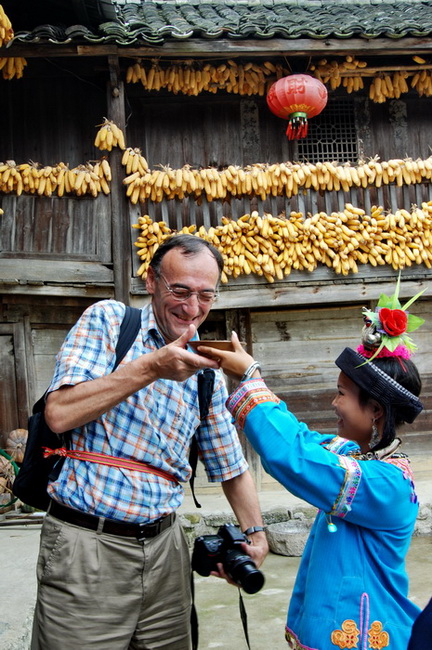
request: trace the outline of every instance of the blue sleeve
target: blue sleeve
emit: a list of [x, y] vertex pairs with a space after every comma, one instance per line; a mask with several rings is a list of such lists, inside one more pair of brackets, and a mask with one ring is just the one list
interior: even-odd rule
[[[362, 526], [378, 528], [400, 528], [400, 520], [418, 510], [413, 493], [413, 486], [409, 476], [401, 467], [377, 460], [359, 461], [350, 456], [330, 451], [324, 443], [331, 442], [328, 438], [310, 430], [291, 413], [284, 404], [266, 388], [263, 380], [252, 380], [241, 385], [230, 397], [227, 405], [262, 460], [264, 469], [292, 493], [324, 511]], [[349, 447], [348, 443], [344, 448], [345, 453]]]

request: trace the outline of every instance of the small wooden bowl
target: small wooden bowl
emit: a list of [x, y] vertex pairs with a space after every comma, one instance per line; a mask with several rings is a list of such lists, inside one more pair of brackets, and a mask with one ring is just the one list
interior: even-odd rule
[[197, 351], [198, 346], [205, 346], [221, 350], [234, 351], [233, 345], [230, 340], [202, 340], [198, 341], [189, 341], [188, 344], [189, 345]]

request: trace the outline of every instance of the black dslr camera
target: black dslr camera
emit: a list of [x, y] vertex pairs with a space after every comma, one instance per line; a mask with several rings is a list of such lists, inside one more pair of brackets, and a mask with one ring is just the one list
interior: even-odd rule
[[257, 568], [251, 557], [243, 552], [240, 544], [248, 541], [247, 537], [234, 524], [226, 524], [220, 527], [217, 535], [204, 535], [196, 538], [192, 558], [192, 569], [202, 576], [209, 576], [211, 571], [217, 571], [217, 564], [221, 563], [226, 571], [238, 586], [242, 587], [246, 593], [253, 594], [259, 591], [264, 583], [264, 576]]

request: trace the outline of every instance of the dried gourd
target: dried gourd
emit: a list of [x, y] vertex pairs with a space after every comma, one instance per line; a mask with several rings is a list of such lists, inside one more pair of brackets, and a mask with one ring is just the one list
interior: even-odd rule
[[6, 451], [11, 457], [15, 462], [20, 463], [23, 461], [26, 444], [27, 443], [28, 431], [25, 429], [19, 428], [10, 432], [7, 438], [5, 448]]
[[18, 471], [18, 467], [5, 451], [0, 450], [0, 508], [4, 508], [9, 506], [15, 502], [16, 500], [12, 492], [12, 487], [16, 474]]

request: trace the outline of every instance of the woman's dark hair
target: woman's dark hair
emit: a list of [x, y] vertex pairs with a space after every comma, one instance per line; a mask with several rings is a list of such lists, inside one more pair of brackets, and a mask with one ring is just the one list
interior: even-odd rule
[[[417, 367], [411, 360], [397, 357], [374, 358], [373, 363], [398, 383], [417, 397], [421, 394], [422, 383]], [[386, 428], [387, 433], [373, 449], [376, 450], [386, 447], [394, 440], [397, 428], [406, 422], [402, 414], [398, 409], [397, 404], [393, 404], [390, 412], [385, 407], [386, 419], [391, 420], [386, 422]], [[370, 395], [365, 389], [360, 388], [359, 399], [360, 405], [365, 406], [372, 399], [378, 400]], [[392, 436], [390, 432], [393, 432]]]
[[158, 277], [160, 273], [160, 269], [163, 257], [171, 250], [178, 248], [182, 250], [184, 255], [189, 256], [200, 254], [203, 250], [207, 250], [212, 254], [216, 261], [219, 269], [219, 276], [221, 275], [224, 265], [223, 257], [219, 250], [207, 241], [197, 236], [184, 234], [174, 235], [163, 242], [156, 251], [150, 263], [150, 266]]

